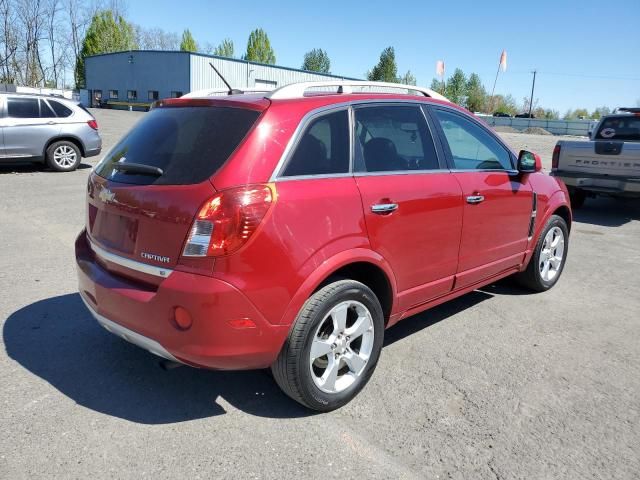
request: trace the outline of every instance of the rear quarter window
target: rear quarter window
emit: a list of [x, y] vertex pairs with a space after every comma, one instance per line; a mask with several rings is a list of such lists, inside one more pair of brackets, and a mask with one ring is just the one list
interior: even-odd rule
[[73, 111], [61, 103], [54, 100], [48, 100], [48, 102], [51, 107], [54, 111], [58, 117], [67, 117], [71, 115]]
[[[96, 168], [96, 174], [117, 182], [146, 185], [151, 184], [189, 184], [200, 183], [214, 174], [230, 156], [253, 126], [260, 114], [256, 111], [242, 108], [200, 106], [196, 107], [169, 107], [153, 109], [113, 148]], [[117, 162], [141, 164], [160, 168], [163, 173], [159, 176], [146, 175], [138, 173], [127, 173], [113, 168]]]

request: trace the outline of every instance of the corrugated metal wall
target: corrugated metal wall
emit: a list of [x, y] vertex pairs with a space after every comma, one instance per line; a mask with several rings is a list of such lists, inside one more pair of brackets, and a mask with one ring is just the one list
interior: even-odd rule
[[121, 101], [127, 101], [127, 91], [136, 90], [139, 102], [148, 102], [148, 91], [159, 91], [159, 98], [169, 98], [174, 91], [185, 93], [196, 90], [226, 87], [208, 63], [212, 62], [234, 88], [246, 88], [261, 87], [267, 83], [273, 88], [300, 81], [320, 81], [346, 77], [318, 74], [289, 68], [251, 63], [245, 61], [184, 52], [162, 51], [130, 51], [92, 56], [85, 59], [87, 89], [92, 91], [101, 90], [103, 100], [109, 100], [109, 90], [117, 90]]
[[522, 131], [530, 127], [540, 127], [555, 135], [564, 135], [587, 136], [591, 125], [595, 121], [591, 120], [557, 120], [535, 119], [504, 117], [495, 117], [481, 114], [481, 118], [491, 126], [509, 126], [517, 130]]
[[86, 83], [87, 89], [94, 91], [101, 90], [103, 100], [109, 100], [109, 90], [118, 90], [118, 100], [127, 101], [127, 91], [132, 90], [137, 91], [137, 100], [141, 102], [148, 102], [148, 91], [159, 91], [159, 98], [169, 98], [172, 91], [187, 93], [190, 87], [189, 80], [189, 52], [135, 51], [129, 51], [87, 57], [85, 61]]
[[330, 75], [317, 74], [283, 67], [262, 65], [233, 59], [229, 59], [197, 54], [191, 54], [191, 91], [212, 88], [225, 88], [224, 84], [209, 65], [210, 61], [214, 65], [234, 88], [251, 88], [256, 87], [256, 81], [260, 86], [260, 81], [267, 82], [275, 82], [274, 86], [279, 87], [287, 84], [305, 81], [322, 81], [337, 78], [350, 78]]

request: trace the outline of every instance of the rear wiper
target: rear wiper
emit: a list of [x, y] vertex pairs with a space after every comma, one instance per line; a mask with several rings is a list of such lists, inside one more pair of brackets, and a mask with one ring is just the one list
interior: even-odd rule
[[161, 168], [137, 163], [116, 163], [111, 167], [116, 170], [121, 171], [127, 173], [138, 174], [142, 174], [156, 176], [162, 176], [164, 172]]

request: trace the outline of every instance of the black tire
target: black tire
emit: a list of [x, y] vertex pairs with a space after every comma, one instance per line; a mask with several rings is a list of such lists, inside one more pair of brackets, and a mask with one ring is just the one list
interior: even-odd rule
[[[367, 383], [377, 364], [383, 344], [384, 334], [384, 316], [379, 301], [373, 292], [364, 284], [351, 280], [339, 280], [325, 286], [312, 295], [303, 306], [276, 361], [271, 367], [274, 378], [282, 390], [290, 397], [310, 409], [325, 412], [339, 408], [353, 399]], [[311, 347], [316, 332], [332, 309], [340, 303], [347, 301], [354, 301], [364, 305], [371, 315], [373, 323], [373, 346], [367, 362], [357, 379], [345, 390], [335, 393], [328, 393], [320, 389], [313, 380], [312, 375], [310, 355]]]
[[[77, 145], [69, 141], [63, 140], [52, 143], [46, 150], [46, 162], [49, 168], [58, 172], [69, 172], [77, 169], [81, 162], [81, 152]], [[68, 156], [66, 156], [69, 160], [62, 161], [56, 158], [56, 154], [63, 152], [70, 152]]]
[[[536, 244], [534, 252], [525, 271], [524, 271], [514, 277], [521, 285], [536, 292], [542, 292], [550, 289], [556, 284], [562, 273], [566, 262], [568, 252], [569, 240], [568, 228], [564, 219], [557, 215], [552, 215], [546, 224]], [[544, 279], [540, 271], [540, 264], [545, 238], [548, 232], [557, 226], [562, 232], [564, 236], [564, 249], [562, 259], [558, 270], [555, 276], [549, 280]]]
[[574, 187], [569, 187], [569, 193], [570, 201], [572, 209], [578, 209], [583, 206], [586, 199], [586, 192], [582, 189]]

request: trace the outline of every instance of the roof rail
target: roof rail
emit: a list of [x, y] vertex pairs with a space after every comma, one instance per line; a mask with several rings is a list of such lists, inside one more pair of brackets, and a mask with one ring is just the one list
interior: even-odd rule
[[[403, 90], [408, 94], [411, 92], [416, 92], [421, 95], [440, 100], [449, 101], [447, 98], [432, 90], [427, 88], [410, 85], [395, 83], [364, 81], [348, 81], [338, 80], [336, 81], [302, 82], [286, 85], [272, 91], [266, 95], [266, 98], [273, 99], [288, 99], [304, 97], [305, 92], [309, 89], [316, 88], [321, 88], [336, 87], [336, 91], [327, 93], [347, 94], [354, 93], [360, 93], [367, 89], [377, 89], [386, 90], [390, 89]], [[370, 93], [391, 93], [384, 91], [374, 91]], [[317, 93], [325, 93], [321, 91]]]
[[640, 107], [619, 107], [615, 109], [614, 113], [621, 112], [625, 112], [629, 113], [636, 114], [640, 113]]

